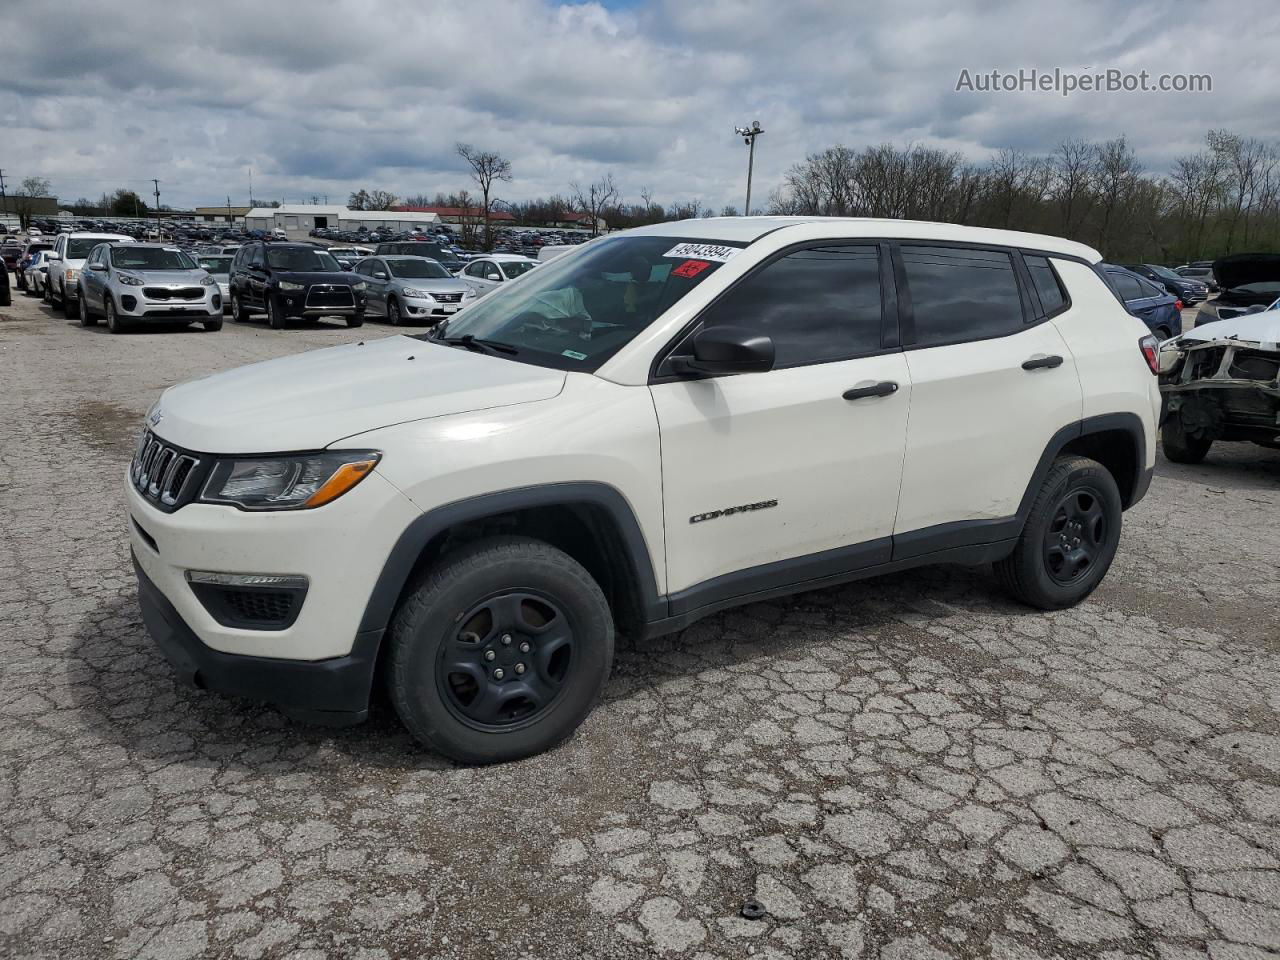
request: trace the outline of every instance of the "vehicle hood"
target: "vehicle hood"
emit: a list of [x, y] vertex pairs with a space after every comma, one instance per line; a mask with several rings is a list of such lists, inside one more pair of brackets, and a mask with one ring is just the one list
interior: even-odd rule
[[1225, 288], [1232, 288], [1255, 283], [1280, 283], [1280, 254], [1270, 253], [1243, 253], [1223, 257], [1215, 261], [1212, 267], [1212, 272], [1218, 283]]
[[1182, 334], [1181, 340], [1209, 341], [1231, 339], [1251, 343], [1270, 345], [1270, 349], [1277, 349], [1276, 345], [1280, 342], [1280, 310], [1270, 310], [1202, 324]]
[[125, 267], [118, 269], [118, 273], [139, 277], [146, 285], [169, 286], [183, 286], [200, 285], [207, 273], [203, 269], [185, 270], [145, 270]]
[[272, 274], [273, 279], [306, 285], [317, 284], [338, 284], [346, 286], [350, 285], [360, 279], [345, 271], [329, 272], [304, 272], [296, 273], [276, 270]]
[[466, 283], [459, 279], [451, 278], [432, 278], [426, 279], [396, 278], [395, 282], [398, 287], [425, 290], [431, 293], [464, 293], [470, 289]]
[[244, 366], [169, 388], [152, 411], [155, 432], [169, 442], [201, 453], [239, 454], [321, 449], [341, 439], [393, 424], [553, 398], [563, 389], [565, 373], [402, 335], [374, 341], [332, 347]]

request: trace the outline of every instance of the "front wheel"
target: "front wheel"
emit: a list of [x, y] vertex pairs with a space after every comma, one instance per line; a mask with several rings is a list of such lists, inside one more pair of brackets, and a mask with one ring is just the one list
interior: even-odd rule
[[401, 312], [398, 300], [393, 297], [388, 301], [387, 308], [387, 318], [390, 325], [395, 326], [399, 326], [402, 321]]
[[97, 319], [89, 310], [87, 298], [82, 295], [79, 299], [79, 322], [82, 327], [91, 327], [97, 325]]
[[494, 537], [463, 547], [424, 572], [397, 610], [389, 631], [388, 688], [397, 713], [414, 738], [458, 762], [484, 764], [515, 760], [544, 751], [567, 739], [583, 721], [600, 696], [612, 665], [614, 634], [610, 608], [598, 584], [578, 562], [550, 544], [526, 538]]
[[1174, 412], [1168, 416], [1161, 429], [1161, 445], [1166, 459], [1176, 463], [1190, 464], [1201, 463], [1214, 443], [1212, 438], [1189, 433], [1180, 412]]
[[202, 327], [205, 332], [216, 332], [221, 330], [223, 325], [223, 320], [220, 318], [216, 319], [202, 321]]
[[361, 327], [364, 323], [365, 315], [363, 311], [360, 311], [346, 316], [346, 327], [353, 328]]
[[273, 298], [268, 296], [266, 300], [267, 314], [267, 320], [271, 329], [278, 330], [283, 330], [285, 326], [285, 317]]
[[75, 319], [78, 315], [78, 304], [68, 296], [68, 292], [64, 283], [62, 290], [62, 295], [61, 300], [64, 316], [68, 319]]
[[124, 333], [127, 328], [125, 322], [119, 318], [112, 299], [109, 297], [105, 299], [104, 309], [106, 324], [111, 333], [116, 334]]
[[1110, 566], [1118, 546], [1121, 529], [1122, 504], [1117, 484], [1109, 471], [1098, 462], [1084, 457], [1066, 456], [1055, 461], [1037, 494], [1013, 552], [995, 564], [995, 573], [1004, 587], [1016, 598], [1029, 605], [1046, 610], [1067, 608], [1081, 602], [1099, 585]]

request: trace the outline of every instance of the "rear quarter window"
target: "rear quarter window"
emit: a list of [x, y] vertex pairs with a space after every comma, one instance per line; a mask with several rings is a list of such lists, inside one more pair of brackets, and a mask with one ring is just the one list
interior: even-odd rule
[[1025, 256], [1024, 260], [1039, 298], [1042, 310], [1046, 317], [1052, 317], [1065, 310], [1069, 305], [1069, 298], [1056, 271], [1047, 257], [1033, 256]]

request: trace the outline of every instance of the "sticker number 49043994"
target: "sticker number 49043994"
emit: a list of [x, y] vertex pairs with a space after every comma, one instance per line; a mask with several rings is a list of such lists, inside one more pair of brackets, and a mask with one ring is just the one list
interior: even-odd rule
[[687, 258], [724, 263], [741, 251], [736, 247], [701, 243], [680, 243], [665, 253], [664, 258]]

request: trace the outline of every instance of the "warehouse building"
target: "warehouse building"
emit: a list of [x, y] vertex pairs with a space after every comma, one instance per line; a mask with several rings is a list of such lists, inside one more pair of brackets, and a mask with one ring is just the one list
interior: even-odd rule
[[337, 205], [284, 205], [273, 208], [254, 208], [245, 215], [246, 229], [270, 231], [279, 227], [289, 233], [307, 233], [316, 228], [356, 230], [363, 226], [371, 230], [384, 228], [399, 232], [417, 228], [428, 230], [438, 226], [441, 218], [435, 213], [391, 211], [360, 211]]

